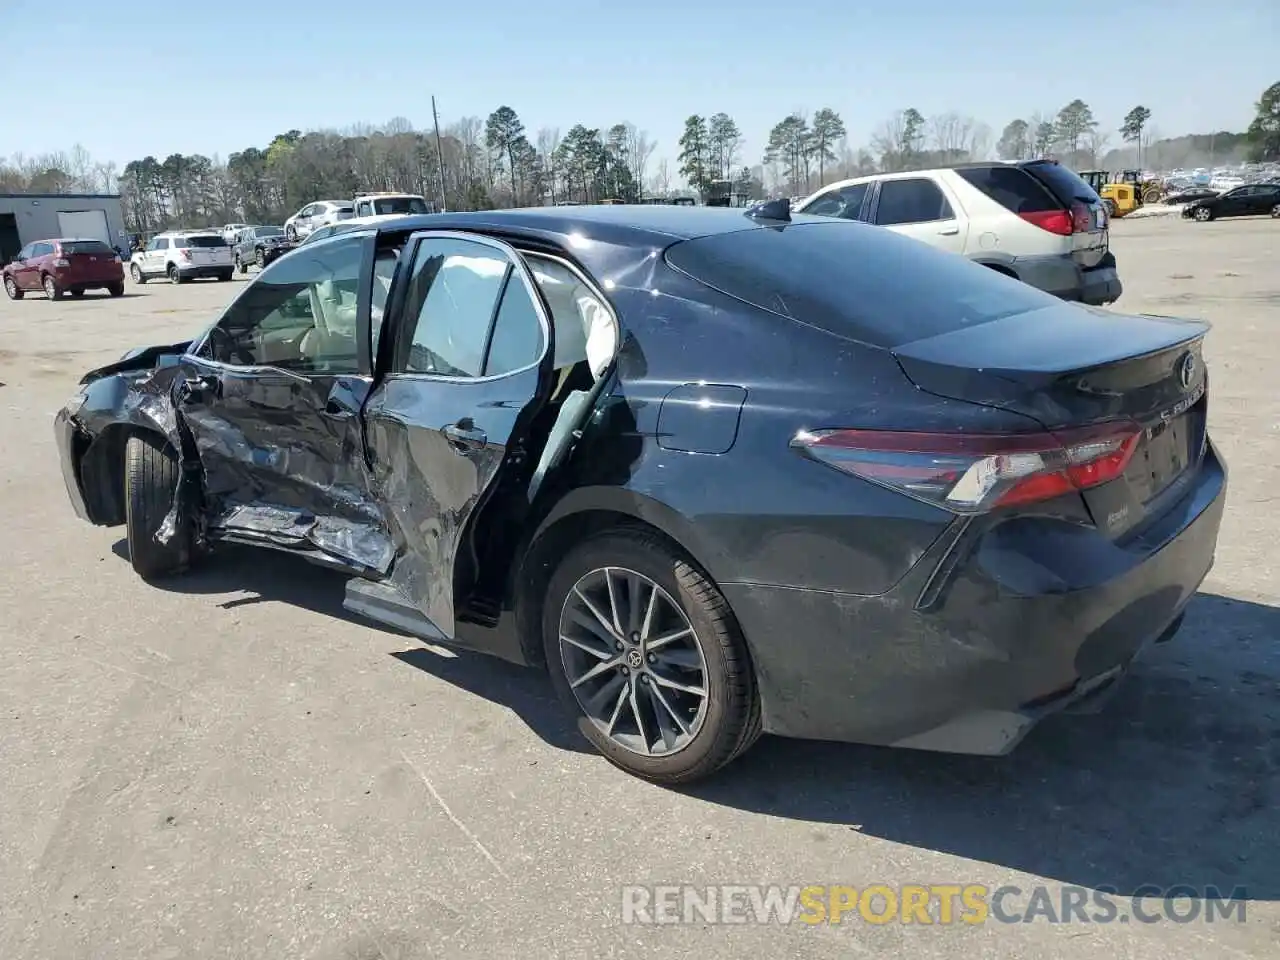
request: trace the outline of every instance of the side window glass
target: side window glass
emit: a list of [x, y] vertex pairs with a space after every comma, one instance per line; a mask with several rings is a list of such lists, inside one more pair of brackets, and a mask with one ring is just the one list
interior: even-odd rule
[[54, 249], [52, 243], [37, 243], [35, 256], [40, 257], [52, 255]]
[[391, 285], [399, 259], [397, 251], [389, 251], [378, 254], [374, 265], [370, 316], [371, 356], [376, 358], [380, 338], [380, 334]]
[[931, 180], [914, 178], [882, 181], [876, 219], [876, 224], [887, 225], [919, 223], [950, 219], [954, 217], [951, 207], [937, 185]]
[[20, 250], [15, 258], [21, 260], [26, 259], [30, 259], [31, 255], [32, 245], [27, 245]]
[[308, 246], [301, 252], [279, 261], [255, 279], [228, 310], [211, 333], [209, 343], [213, 360], [239, 366], [273, 366], [304, 374], [349, 374], [359, 372], [356, 311], [360, 269], [366, 238], [350, 237]]
[[457, 239], [428, 239], [419, 244], [409, 280], [405, 317], [416, 317], [410, 341], [404, 349], [403, 362], [396, 366], [406, 372], [470, 378], [481, 375], [489, 329], [511, 264], [503, 253], [484, 244]]
[[818, 198], [803, 210], [804, 214], [827, 216], [841, 216], [846, 204], [840, 191], [829, 191]]
[[544, 351], [542, 326], [532, 297], [520, 276], [513, 271], [509, 275], [496, 318], [484, 369], [485, 376], [497, 376], [518, 371], [537, 363]]
[[866, 196], [870, 188], [871, 183], [862, 183], [843, 188], [840, 192], [845, 204], [845, 209], [840, 215], [848, 219], [858, 219]]

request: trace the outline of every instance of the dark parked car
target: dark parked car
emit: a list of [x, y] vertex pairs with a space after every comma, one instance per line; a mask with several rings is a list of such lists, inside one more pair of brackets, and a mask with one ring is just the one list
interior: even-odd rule
[[79, 298], [89, 289], [104, 289], [113, 297], [121, 296], [124, 290], [123, 267], [117, 251], [101, 240], [87, 239], [53, 239], [29, 244], [22, 248], [12, 261], [3, 268], [3, 283], [7, 296], [12, 300], [21, 300], [27, 292], [42, 291], [49, 300], [57, 300], [67, 293]]
[[545, 668], [585, 735], [613, 762], [642, 778], [681, 783], [709, 773], [745, 751], [761, 732], [994, 755], [1009, 750], [1041, 716], [1101, 696], [1146, 644], [1170, 638], [1213, 560], [1226, 489], [1225, 469], [1207, 435], [1203, 323], [1116, 313], [1069, 304], [1004, 275], [869, 224], [789, 214], [784, 200], [760, 209], [590, 206], [393, 218], [305, 246], [257, 275], [207, 332], [193, 341], [144, 349], [90, 373], [55, 423], [64, 479], [76, 513], [97, 525], [125, 524], [133, 567], [146, 579], [175, 574], [220, 542], [258, 544], [348, 572], [346, 608], [405, 631]]
[[269, 226], [253, 226], [241, 229], [237, 234], [233, 249], [233, 259], [236, 270], [240, 273], [246, 273], [250, 264], [256, 264], [261, 270], [294, 247], [294, 243], [290, 242], [281, 227]]
[[1182, 216], [1203, 222], [1226, 217], [1264, 215], [1280, 218], [1280, 184], [1266, 183], [1255, 183], [1236, 187], [1214, 197], [1190, 203], [1182, 210]]

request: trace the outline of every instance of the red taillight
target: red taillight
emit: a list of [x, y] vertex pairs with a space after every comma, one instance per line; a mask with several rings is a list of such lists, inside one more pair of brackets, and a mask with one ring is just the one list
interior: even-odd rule
[[182, 248], [179, 252], [182, 259], [189, 261], [193, 258], [192, 257], [190, 250], [186, 248]]
[[1064, 236], [1070, 236], [1075, 230], [1074, 217], [1070, 212], [1061, 210], [1023, 212], [1018, 215], [1026, 221], [1051, 233]]
[[1006, 506], [1039, 502], [1109, 482], [1123, 474], [1142, 434], [1140, 426], [1126, 422], [1052, 432], [1004, 435], [915, 433], [866, 430], [826, 430], [801, 432], [791, 444], [814, 459], [861, 478], [963, 514], [978, 513]]
[[1089, 233], [1092, 227], [1092, 215], [1089, 206], [1076, 200], [1071, 206], [1072, 231], [1076, 233]]

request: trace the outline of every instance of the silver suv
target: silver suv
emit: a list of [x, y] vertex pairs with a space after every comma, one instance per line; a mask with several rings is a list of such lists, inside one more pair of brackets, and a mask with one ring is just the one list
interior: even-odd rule
[[306, 238], [313, 230], [326, 225], [353, 217], [354, 204], [349, 201], [337, 201], [323, 200], [308, 204], [284, 222], [285, 236], [292, 242]]

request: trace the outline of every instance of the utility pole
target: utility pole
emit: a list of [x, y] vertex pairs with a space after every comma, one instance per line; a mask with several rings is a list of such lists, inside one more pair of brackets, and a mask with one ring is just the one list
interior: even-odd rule
[[439, 189], [440, 212], [447, 212], [447, 206], [445, 190], [445, 169], [435, 97], [431, 96], [431, 100], [440, 180]]

